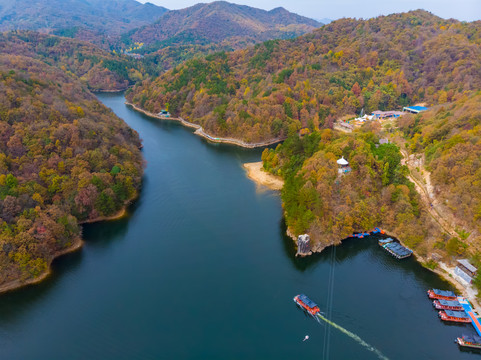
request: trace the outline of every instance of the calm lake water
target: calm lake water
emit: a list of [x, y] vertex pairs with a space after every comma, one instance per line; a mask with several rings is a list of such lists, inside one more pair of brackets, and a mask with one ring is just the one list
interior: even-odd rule
[[[453, 341], [456, 336], [474, 331], [470, 326], [446, 325], [441, 322], [426, 295], [426, 289], [434, 287], [449, 288], [447, 284], [411, 259], [395, 261], [377, 245], [376, 239], [348, 240], [336, 249], [305, 259], [295, 259], [293, 242], [284, 235], [280, 197], [277, 193], [256, 187], [245, 175], [242, 163], [260, 160], [260, 150], [245, 150], [230, 146], [209, 144], [175, 122], [163, 122], [145, 117], [125, 106], [123, 95], [107, 94], [98, 97], [138, 132], [143, 140], [147, 165], [141, 197], [129, 210], [129, 216], [122, 220], [89, 225], [84, 228], [85, 246], [80, 252], [63, 257], [54, 263], [54, 275], [43, 284], [0, 296], [0, 359], [352, 359], [376, 359], [380, 357], [335, 328], [318, 323], [297, 308], [291, 299], [298, 293], [305, 293], [325, 311], [329, 292], [329, 279], [334, 279], [331, 317], [334, 322], [356, 334], [389, 359], [471, 359], [476, 355], [461, 352]], [[307, 342], [301, 342], [305, 335], [311, 336]]]

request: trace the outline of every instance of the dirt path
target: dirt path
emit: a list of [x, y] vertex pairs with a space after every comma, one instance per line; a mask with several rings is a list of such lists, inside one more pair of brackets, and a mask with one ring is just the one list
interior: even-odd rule
[[[441, 206], [435, 197], [434, 190], [430, 180], [430, 173], [425, 169], [423, 161], [419, 161], [414, 155], [409, 156], [405, 149], [400, 148], [401, 152], [403, 156], [402, 163], [408, 167], [409, 171], [408, 177], [415, 185], [416, 190], [420, 195], [422, 200], [426, 206], [428, 212], [435, 222], [448, 234], [454, 237], [458, 237], [456, 230], [449, 220], [442, 216], [437, 207]], [[443, 262], [439, 262], [440, 269], [437, 269], [436, 272], [452, 283], [473, 305], [475, 309], [479, 312], [481, 308], [477, 300], [477, 295], [478, 291], [472, 285], [456, 280], [457, 276], [454, 271], [454, 267], [450, 266]], [[421, 179], [416, 178], [414, 172], [419, 175]]]
[[[408, 176], [409, 180], [413, 182], [417, 191], [420, 195], [430, 215], [437, 224], [448, 234], [455, 237], [458, 236], [455, 229], [450, 222], [441, 215], [437, 208], [437, 201], [436, 201], [430, 179], [430, 174], [424, 167], [424, 165], [414, 159], [414, 155], [409, 156], [405, 150], [401, 149], [403, 157], [402, 163], [408, 166], [409, 172]], [[414, 171], [418, 172], [422, 179], [421, 181], [414, 176]], [[418, 167], [419, 171], [416, 171]]]

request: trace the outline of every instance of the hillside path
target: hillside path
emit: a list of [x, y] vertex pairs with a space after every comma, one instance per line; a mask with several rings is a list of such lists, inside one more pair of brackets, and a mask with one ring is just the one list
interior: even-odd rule
[[[416, 190], [420, 195], [430, 215], [437, 224], [448, 234], [454, 237], [459, 237], [455, 229], [447, 219], [442, 216], [437, 208], [437, 202], [430, 179], [430, 173], [425, 168], [423, 163], [417, 162], [413, 155], [409, 156], [405, 149], [400, 149], [403, 156], [402, 163], [408, 167], [409, 171], [408, 177], [415, 185]], [[417, 172], [421, 176], [422, 180], [417, 179], [413, 172]]]

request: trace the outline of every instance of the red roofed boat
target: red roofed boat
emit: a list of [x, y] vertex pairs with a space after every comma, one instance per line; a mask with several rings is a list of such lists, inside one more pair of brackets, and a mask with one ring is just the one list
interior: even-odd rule
[[463, 307], [458, 301], [454, 300], [453, 301], [447, 300], [434, 300], [433, 302], [433, 306], [438, 310], [447, 310], [460, 311], [464, 311]]
[[457, 342], [459, 346], [468, 348], [477, 349], [481, 349], [481, 337], [474, 335], [463, 335], [462, 337], [458, 337], [455, 342]]
[[446, 310], [442, 310], [438, 313], [441, 320], [446, 321], [454, 322], [467, 323], [471, 323], [471, 319], [465, 312], [457, 311]]
[[304, 310], [306, 311], [313, 316], [320, 312], [318, 305], [311, 300], [305, 295], [303, 294], [299, 294], [294, 297], [294, 302]]
[[437, 289], [427, 290], [428, 297], [431, 299], [446, 300], [457, 300], [457, 295], [455, 294], [451, 291], [446, 291]]

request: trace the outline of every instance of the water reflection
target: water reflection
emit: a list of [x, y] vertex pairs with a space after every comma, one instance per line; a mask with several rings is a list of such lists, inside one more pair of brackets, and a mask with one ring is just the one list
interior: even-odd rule
[[82, 249], [75, 252], [67, 254], [54, 260], [51, 267], [51, 273], [48, 278], [40, 283], [21, 288], [4, 294], [0, 298], [0, 317], [2, 326], [19, 320], [23, 317], [28, 316], [29, 308], [36, 306], [40, 302], [48, 297], [50, 291], [54, 289], [59, 282], [70, 273], [80, 267], [84, 255]]
[[296, 257], [296, 248], [295, 243], [286, 233], [287, 228], [284, 217], [280, 223], [280, 232], [282, 236], [283, 249], [285, 254], [297, 270], [303, 272], [320, 264], [331, 261], [332, 251], [335, 251], [335, 262], [337, 264], [352, 260], [361, 254], [367, 252], [370, 259], [379, 263], [387, 271], [394, 268], [401, 271], [405, 276], [413, 276], [428, 289], [434, 287], [455, 291], [456, 290], [450, 283], [428, 269], [424, 268], [413, 256], [405, 259], [399, 260], [391, 256], [377, 244], [379, 239], [388, 237], [373, 235], [362, 239], [354, 238], [347, 238], [343, 240], [341, 244], [335, 247], [329, 247], [318, 253], [305, 257]]

